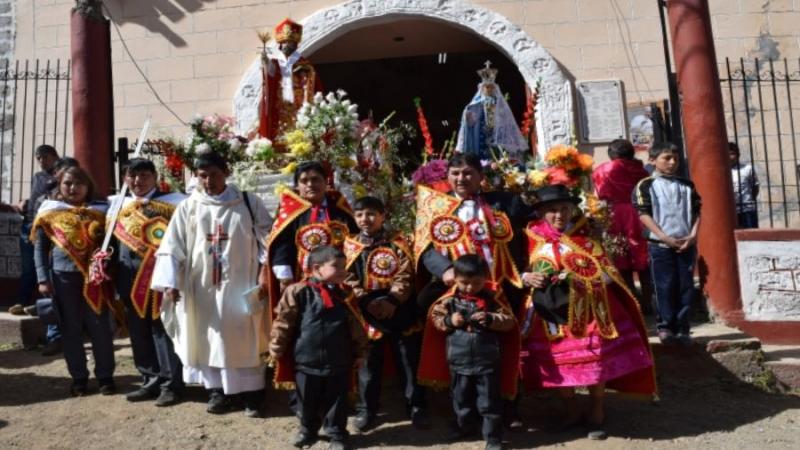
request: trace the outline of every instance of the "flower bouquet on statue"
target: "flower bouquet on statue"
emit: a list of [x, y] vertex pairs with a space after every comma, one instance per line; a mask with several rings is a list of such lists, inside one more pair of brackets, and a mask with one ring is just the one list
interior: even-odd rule
[[526, 181], [526, 174], [524, 162], [510, 156], [499, 148], [497, 149], [491, 149], [492, 160], [481, 160], [485, 176], [482, 188], [485, 191], [502, 191], [520, 193], [523, 191]]

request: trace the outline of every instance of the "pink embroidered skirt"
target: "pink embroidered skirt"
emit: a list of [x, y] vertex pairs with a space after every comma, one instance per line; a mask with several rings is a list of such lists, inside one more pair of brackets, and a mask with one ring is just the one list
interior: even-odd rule
[[629, 314], [620, 304], [616, 298], [614, 289], [608, 289], [609, 305], [612, 317], [618, 332], [618, 337], [610, 340], [602, 338], [594, 321], [588, 324], [585, 337], [578, 338], [571, 336], [567, 330], [564, 337], [553, 341], [549, 341], [544, 329], [546, 323], [538, 317], [534, 319], [533, 328], [522, 349], [521, 359], [523, 380], [529, 388], [541, 388], [586, 386], [608, 381], [652, 366], [652, 359], [647, 345]]

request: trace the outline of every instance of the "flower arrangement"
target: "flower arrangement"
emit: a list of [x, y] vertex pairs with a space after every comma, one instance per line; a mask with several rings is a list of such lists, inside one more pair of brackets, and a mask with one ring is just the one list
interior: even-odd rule
[[181, 156], [185, 164], [191, 167], [192, 161], [196, 155], [213, 151], [222, 155], [231, 164], [245, 160], [245, 145], [247, 141], [244, 137], [237, 136], [233, 130], [235, 121], [232, 117], [215, 114], [204, 117], [198, 117], [190, 123], [191, 132], [186, 136], [182, 149], [183, 154]]
[[424, 154], [425, 158], [432, 156], [434, 151], [433, 144], [433, 139], [430, 133], [426, 117], [421, 104], [421, 98], [415, 97], [413, 100], [417, 116], [418, 124], [424, 139]]
[[347, 94], [342, 89], [323, 96], [321, 92], [316, 94], [310, 103], [304, 104], [298, 111], [295, 130], [286, 133], [283, 137], [289, 150], [290, 161], [297, 163], [312, 159], [322, 161], [327, 161], [338, 168], [342, 168], [353, 165], [348, 160], [352, 160], [358, 146], [357, 133], [359, 124], [358, 115], [358, 106], [346, 98]]
[[483, 190], [488, 191], [506, 191], [520, 193], [524, 190], [526, 181], [526, 174], [523, 163], [517, 159], [511, 158], [504, 154], [498, 157], [496, 153], [492, 149], [492, 160], [482, 161], [485, 176]]

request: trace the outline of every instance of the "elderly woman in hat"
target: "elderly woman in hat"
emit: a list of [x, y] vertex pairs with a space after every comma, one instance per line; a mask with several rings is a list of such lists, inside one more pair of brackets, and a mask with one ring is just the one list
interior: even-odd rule
[[[589, 439], [605, 439], [603, 398], [606, 388], [652, 398], [656, 393], [652, 357], [643, 320], [636, 301], [603, 248], [589, 219], [580, 212], [580, 190], [559, 184], [543, 186], [535, 191], [533, 204], [537, 216], [526, 228], [528, 243], [528, 268], [522, 275], [523, 282], [531, 289], [520, 318], [523, 338], [522, 377], [527, 386], [533, 389], [555, 388], [564, 402], [567, 415], [557, 428], [561, 430], [578, 426], [586, 426]], [[588, 415], [580, 410], [574, 389], [580, 386], [588, 387], [590, 402]]]

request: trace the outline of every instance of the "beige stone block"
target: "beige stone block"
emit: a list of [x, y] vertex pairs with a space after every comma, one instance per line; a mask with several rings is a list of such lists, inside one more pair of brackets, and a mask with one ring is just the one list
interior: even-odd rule
[[217, 9], [222, 9], [234, 7], [249, 6], [263, 6], [265, 0], [216, 0], [213, 6]]
[[36, 44], [38, 48], [45, 48], [59, 46], [58, 37], [58, 33], [59, 25], [52, 25], [54, 26], [39, 27], [34, 31], [35, 35]]
[[66, 25], [70, 23], [71, 13], [71, 6], [65, 5], [54, 5], [47, 7], [38, 7], [34, 8], [33, 13], [35, 17], [35, 24], [37, 28], [42, 27], [58, 25]]
[[194, 32], [213, 31], [234, 29], [240, 27], [240, 8], [229, 8], [227, 9], [211, 9], [197, 12], [193, 14], [194, 28]]
[[[659, 18], [659, 7], [657, 1], [643, 0], [631, 0], [632, 18]], [[733, 2], [737, 0], [717, 0], [720, 1]], [[623, 0], [617, 0], [621, 2]]]
[[168, 41], [160, 37], [150, 37], [146, 38], [125, 40], [132, 57], [138, 61], [142, 61], [166, 58], [170, 56], [170, 45]]
[[715, 38], [737, 38], [751, 36], [758, 36], [762, 27], [766, 25], [766, 17], [760, 14], [739, 14], [735, 15], [717, 15], [712, 18], [712, 31]]
[[562, 24], [556, 25], [555, 32], [555, 38], [557, 43], [561, 46], [596, 45], [609, 43], [608, 21], [598, 21], [596, 22], [590, 22], [582, 23], [578, 26], [575, 24]]
[[252, 29], [240, 28], [235, 30], [221, 31], [216, 33], [217, 48], [219, 53], [236, 52], [244, 52], [251, 51], [254, 57], [258, 54], [262, 46], [255, 28]]
[[177, 13], [173, 14], [142, 17], [137, 19], [137, 22], [142, 24], [148, 31], [148, 36], [155, 37], [167, 38], [173, 41], [185, 34], [194, 32], [194, 24], [193, 15], [187, 15], [182, 10]]
[[800, 29], [800, 12], [787, 12], [783, 13], [771, 13], [766, 15], [768, 22], [768, 30], [771, 35], [776, 36], [797, 36]]
[[740, 6], [740, 11], [743, 13], [747, 13], [786, 12], [795, 10], [794, 3], [796, 3], [792, 0], [739, 0]]
[[[149, 108], [148, 106], [124, 107], [115, 106], [115, 128], [122, 129], [140, 130], [142, 125], [147, 117]], [[130, 136], [135, 136], [135, 134], [130, 134]], [[138, 133], [138, 131], [134, 131], [134, 133]], [[123, 137], [126, 134], [122, 134]]]
[[[153, 104], [148, 107], [151, 118], [151, 122], [156, 129], [153, 134], [155, 136], [159, 135], [158, 129], [162, 129], [168, 132], [167, 136], [173, 136], [177, 138], [182, 138], [189, 130], [180, 122], [188, 122], [196, 115], [195, 102], [170, 102], [169, 105], [175, 115], [160, 104]], [[179, 132], [172, 132], [171, 129], [177, 129]]]
[[[712, 16], [719, 14], [736, 14], [740, 12], [740, 0], [709, 0], [709, 9]], [[764, 0], [760, 3], [764, 4]]]
[[284, 17], [289, 17], [294, 20], [299, 21], [321, 9], [327, 8], [342, 2], [327, 0], [301, 0], [297, 1], [293, 1], [289, 8], [283, 8], [279, 5], [275, 5], [274, 9], [284, 9]]
[[549, 49], [552, 56], [564, 67], [568, 70], [574, 71], [582, 69], [582, 56], [580, 47], [554, 47]]
[[[629, 4], [628, 0], [606, 0], [602, 1], [594, 0], [577, 0], [578, 17], [582, 21], [589, 21], [615, 19], [620, 14], [625, 18], [630, 18], [632, 15], [632, 9]], [[619, 6], [617, 10], [612, 2]]]
[[215, 77], [198, 79], [175, 81], [171, 82], [171, 100], [177, 102], [196, 101], [199, 95], [209, 99], [218, 99], [218, 81]]
[[[35, 59], [39, 59], [41, 62], [49, 60], [54, 61], [58, 59], [65, 61], [70, 58], [70, 49], [66, 46], [59, 46], [57, 47], [53, 47], [41, 49], [37, 49], [30, 59], [30, 67], [34, 67]], [[21, 59], [23, 55], [17, 54]]]
[[195, 74], [194, 69], [194, 57], [188, 56], [186, 57], [175, 57], [159, 60], [151, 60], [146, 63], [146, 71], [148, 78], [152, 81], [181, 80], [194, 78]]
[[241, 12], [241, 27], [244, 29], [249, 28], [255, 30], [260, 30], [264, 29], [268, 30], [272, 33], [276, 25], [288, 15], [288, 12], [284, 9], [276, 7], [244, 7]]
[[543, 47], [548, 50], [557, 44], [555, 37], [555, 25], [547, 24], [527, 24], [521, 28], [535, 41]]
[[[127, 41], [131, 39], [144, 38], [148, 36], [148, 30], [143, 24], [136, 22], [124, 22], [117, 25], [121, 34], [123, 39]], [[111, 37], [112, 41], [120, 39], [112, 24]]]
[[486, 8], [499, 14], [505, 17], [510, 21], [518, 24], [522, 24], [525, 13], [525, 7], [524, 2], [513, 1], [509, 2], [494, 2], [481, 5]]
[[213, 114], [228, 115], [232, 114], [233, 105], [232, 98], [214, 100], [210, 100], [200, 97], [195, 104], [195, 113], [203, 115]]
[[585, 46], [581, 47], [582, 61], [582, 67], [586, 69], [627, 67], [629, 64], [627, 59], [631, 56], [626, 56], [626, 48], [621, 45], [599, 45], [597, 46]]
[[745, 56], [747, 54], [747, 50], [744, 45], [745, 40], [729, 38], [727, 39], [715, 39], [715, 50], [717, 61], [724, 62], [725, 58], [730, 58], [732, 63], [738, 63], [738, 59]]
[[[549, 24], [569, 22], [576, 22], [578, 19], [578, 12], [576, 3], [572, 1], [556, 0], [537, 0], [525, 2], [525, 24]], [[511, 18], [517, 20], [517, 18]]]
[[170, 47], [172, 56], [188, 56], [210, 54], [214, 54], [218, 52], [218, 40], [216, 32], [191, 33], [180, 34], [183, 42], [173, 42]]
[[[125, 105], [129, 107], [134, 106], [149, 105], [157, 103], [157, 99], [150, 87], [145, 83], [137, 83], [123, 86], [125, 101]], [[151, 82], [153, 88], [165, 102], [170, 101], [170, 82]]]
[[665, 67], [665, 59], [662, 42], [652, 42], [650, 43], [636, 43], [634, 47], [634, 52], [635, 58], [634, 62], [640, 66], [658, 66]]
[[660, 23], [657, 17], [652, 17], [648, 18], [644, 18], [619, 21], [610, 21], [608, 26], [610, 42], [614, 44], [622, 42], [636, 43], [647, 42], [662, 42], [661, 27]]
[[112, 61], [112, 76], [115, 89], [120, 86], [127, 84], [136, 83], [144, 81], [142, 76], [131, 61], [127, 60], [125, 61], [116, 62]]
[[[229, 53], [227, 54], [203, 55], [194, 57], [194, 64], [195, 76], [200, 77], [214, 77], [222, 75], [243, 74], [245, 66], [242, 61], [242, 55], [239, 53]], [[249, 57], [246, 64], [249, 64], [251, 60]]]
[[218, 90], [219, 96], [217, 97], [223, 99], [228, 98], [232, 99], [241, 81], [241, 75], [237, 74], [226, 76], [217, 78], [218, 86]]

